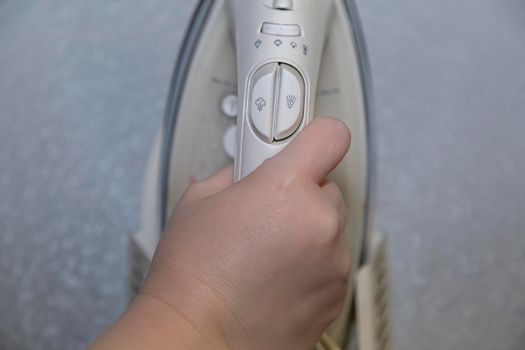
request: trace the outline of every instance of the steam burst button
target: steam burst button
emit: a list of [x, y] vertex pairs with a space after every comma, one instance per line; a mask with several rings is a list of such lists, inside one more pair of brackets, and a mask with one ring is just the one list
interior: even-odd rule
[[254, 129], [263, 140], [267, 142], [272, 142], [273, 140], [272, 133], [275, 89], [278, 65], [277, 63], [270, 63], [260, 68], [254, 75], [250, 106], [251, 123]]

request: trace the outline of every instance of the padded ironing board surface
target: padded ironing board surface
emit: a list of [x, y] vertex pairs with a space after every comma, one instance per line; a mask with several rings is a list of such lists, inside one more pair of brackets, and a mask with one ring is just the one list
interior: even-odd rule
[[[125, 307], [127, 235], [137, 228], [143, 176], [150, 147], [160, 122], [176, 51], [195, 1], [147, 1], [134, 0], [30, 1], [0, 0], [0, 349], [80, 349]], [[522, 0], [400, 1], [359, 0], [373, 71], [376, 101], [375, 138], [379, 164], [378, 226], [391, 238], [390, 248], [394, 341], [397, 349], [521, 350], [525, 341], [525, 209], [523, 116], [525, 47], [523, 43], [525, 8]]]

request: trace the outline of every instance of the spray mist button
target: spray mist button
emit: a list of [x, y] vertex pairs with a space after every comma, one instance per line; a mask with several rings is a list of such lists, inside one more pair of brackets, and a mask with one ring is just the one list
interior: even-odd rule
[[304, 114], [305, 88], [304, 80], [298, 71], [294, 68], [286, 64], [281, 64], [280, 68], [278, 94], [276, 100], [278, 104], [277, 109], [277, 113], [275, 117], [273, 130], [274, 140], [279, 141], [289, 138], [297, 131], [303, 120]]

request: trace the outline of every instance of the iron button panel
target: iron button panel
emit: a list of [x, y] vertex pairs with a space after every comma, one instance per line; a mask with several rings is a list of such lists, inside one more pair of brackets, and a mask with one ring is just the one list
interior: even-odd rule
[[249, 115], [252, 127], [259, 138], [268, 143], [280, 142], [287, 139], [296, 133], [303, 120], [304, 116], [305, 84], [301, 74], [294, 68], [290, 65], [283, 63], [270, 63], [263, 66], [256, 71], [253, 77]]

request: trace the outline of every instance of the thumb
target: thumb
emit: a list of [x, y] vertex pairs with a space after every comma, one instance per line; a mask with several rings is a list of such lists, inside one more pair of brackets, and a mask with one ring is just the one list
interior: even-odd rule
[[327, 177], [329, 173], [337, 167], [349, 150], [351, 142], [351, 136], [350, 131], [346, 125], [341, 121], [334, 118], [324, 117], [318, 117], [313, 120], [284, 150], [268, 162], [267, 171], [271, 171], [273, 174], [290, 175], [312, 181], [319, 184]]

